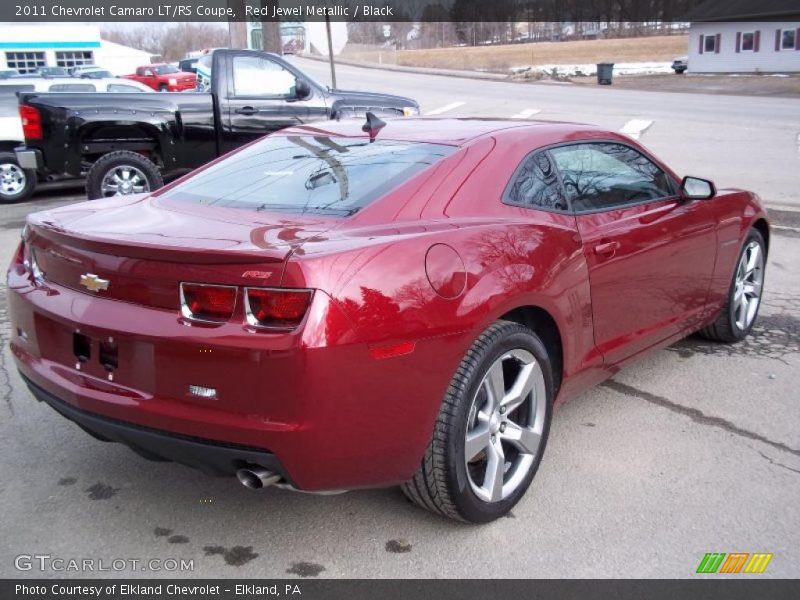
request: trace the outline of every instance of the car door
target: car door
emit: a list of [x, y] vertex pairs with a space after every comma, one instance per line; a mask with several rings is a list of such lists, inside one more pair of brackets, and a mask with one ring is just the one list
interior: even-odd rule
[[715, 223], [710, 203], [706, 201], [689, 201], [680, 196], [677, 182], [651, 159], [632, 146], [621, 143], [568, 143], [550, 150], [558, 169], [576, 220], [589, 270], [595, 342], [607, 364], [617, 363], [681, 331], [688, 333], [702, 324], [706, 309], [708, 292], [716, 255]]
[[157, 90], [159, 86], [158, 85], [157, 76], [152, 68], [141, 68], [136, 70], [141, 79], [141, 82], [153, 89]]
[[311, 95], [300, 99], [295, 90], [297, 74], [268, 55], [244, 52], [232, 55], [228, 63], [228, 95], [226, 100], [223, 142], [223, 150], [227, 151], [264, 135], [289, 126], [306, 123], [314, 117], [319, 118], [318, 111], [327, 116], [324, 99], [318, 91], [312, 87]]

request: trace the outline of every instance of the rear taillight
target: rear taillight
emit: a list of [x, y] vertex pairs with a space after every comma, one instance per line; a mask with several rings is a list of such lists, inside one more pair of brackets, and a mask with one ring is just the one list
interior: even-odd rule
[[278, 329], [294, 329], [301, 323], [310, 305], [313, 292], [312, 290], [299, 290], [272, 288], [245, 288], [245, 307], [248, 324], [255, 327]]
[[37, 284], [44, 284], [44, 273], [40, 268], [36, 259], [35, 250], [29, 246], [23, 238], [16, 250], [12, 264], [12, 267], [17, 268], [19, 272], [28, 275]]
[[23, 266], [25, 262], [25, 252], [26, 254], [25, 246], [25, 242], [21, 241], [17, 249], [13, 260], [12, 265], [17, 266]]
[[197, 321], [215, 323], [221, 323], [229, 321], [233, 314], [236, 302], [237, 288], [232, 286], [206, 285], [201, 284], [181, 283], [181, 311], [184, 318]]
[[39, 111], [34, 107], [26, 105], [20, 105], [19, 109], [22, 125], [23, 134], [26, 140], [39, 140], [43, 139], [43, 132], [41, 118]]

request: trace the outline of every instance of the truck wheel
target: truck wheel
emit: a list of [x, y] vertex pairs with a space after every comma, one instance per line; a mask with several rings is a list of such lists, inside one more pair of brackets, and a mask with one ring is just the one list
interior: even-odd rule
[[0, 152], [0, 204], [4, 204], [18, 202], [29, 198], [34, 192], [36, 185], [36, 172], [33, 170], [27, 170], [22, 168], [17, 161], [13, 152]]
[[86, 189], [89, 200], [117, 196], [151, 192], [163, 186], [163, 179], [156, 165], [146, 157], [131, 151], [116, 151], [104, 155], [94, 163], [87, 174], [86, 183]]

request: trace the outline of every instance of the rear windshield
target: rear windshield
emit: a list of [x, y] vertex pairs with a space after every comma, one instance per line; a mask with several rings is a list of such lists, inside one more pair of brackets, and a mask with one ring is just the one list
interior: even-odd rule
[[198, 173], [175, 187], [160, 194], [162, 198], [190, 203], [264, 211], [281, 211], [349, 216], [453, 152], [453, 146], [386, 140], [370, 140], [330, 137], [276, 136], [267, 138]]

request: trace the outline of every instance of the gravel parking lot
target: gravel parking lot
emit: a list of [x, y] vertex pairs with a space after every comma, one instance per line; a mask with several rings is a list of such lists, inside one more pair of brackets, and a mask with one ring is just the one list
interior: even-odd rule
[[[386, 74], [351, 67], [340, 71], [340, 86], [405, 92], [420, 99], [428, 110], [462, 102], [444, 114], [519, 113], [529, 107], [542, 111], [536, 118], [572, 118], [622, 126], [631, 118], [648, 118], [656, 123], [642, 133], [644, 142], [685, 171], [700, 164], [718, 180], [730, 175], [734, 184], [759, 190], [773, 210], [774, 227], [761, 316], [752, 337], [735, 346], [716, 345], [694, 337], [647, 356], [603, 385], [556, 409], [548, 448], [533, 487], [509, 517], [487, 526], [461, 526], [416, 509], [395, 489], [356, 491], [337, 496], [314, 496], [274, 490], [253, 493], [232, 480], [211, 478], [176, 464], [146, 462], [124, 447], [96, 441], [31, 397], [17, 374], [7, 348], [10, 333], [4, 294], [0, 295], [0, 440], [0, 501], [5, 511], [0, 527], [0, 577], [78, 576], [60, 571], [17, 570], [14, 560], [20, 555], [44, 554], [62, 558], [193, 561], [191, 571], [142, 568], [90, 573], [83, 576], [322, 577], [692, 577], [705, 552], [769, 552], [775, 555], [763, 577], [800, 577], [800, 340], [800, 220], [796, 208], [797, 135], [800, 118], [783, 99], [727, 100], [721, 117], [714, 112], [714, 96], [692, 95], [695, 111], [685, 117], [697, 125], [682, 137], [668, 117], [683, 97], [612, 90], [590, 110], [585, 90], [567, 91], [558, 86], [459, 81], [445, 91], [437, 77]], [[27, 213], [80, 200], [80, 189], [41, 192], [30, 203], [0, 207], [0, 264], [8, 264]], [[715, 139], [730, 139], [726, 157], [750, 136], [752, 172], [738, 171], [710, 150], [716, 143], [699, 133], [719, 131], [718, 119], [730, 126]], [[752, 131], [751, 124], [733, 115], [767, 113], [762, 131]], [[778, 148], [754, 156], [751, 148], [767, 147], [769, 137]], [[323, 78], [325, 66], [308, 65]]]

